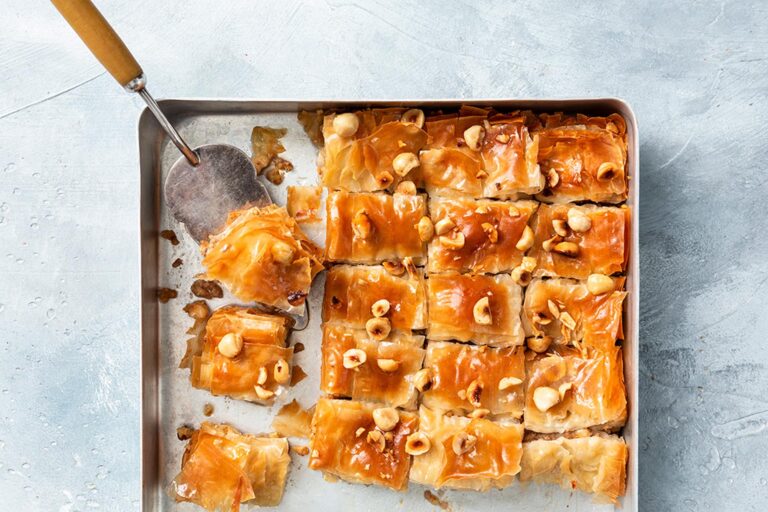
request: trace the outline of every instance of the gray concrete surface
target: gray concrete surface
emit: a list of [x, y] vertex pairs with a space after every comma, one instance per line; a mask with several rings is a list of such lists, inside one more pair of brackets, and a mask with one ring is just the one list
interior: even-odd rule
[[[251, 1], [105, 0], [98, 2], [140, 59], [156, 96], [344, 98], [535, 97], [621, 96], [638, 112], [641, 137], [641, 270], [642, 274], [640, 500], [642, 510], [765, 510], [768, 499], [768, 358], [764, 333], [768, 328], [768, 243], [767, 176], [768, 146], [768, 5], [765, 1], [579, 2], [566, 1], [476, 2]], [[141, 104], [114, 84], [44, 0], [2, 0], [0, 42], [0, 510], [137, 510], [139, 497], [138, 406], [139, 402], [136, 118]]]

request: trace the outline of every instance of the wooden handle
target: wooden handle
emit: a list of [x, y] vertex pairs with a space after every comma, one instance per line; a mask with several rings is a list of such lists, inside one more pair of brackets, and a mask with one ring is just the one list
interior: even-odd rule
[[93, 54], [120, 85], [125, 86], [134, 79], [142, 75], [142, 70], [138, 63], [118, 35], [90, 0], [50, 0]]

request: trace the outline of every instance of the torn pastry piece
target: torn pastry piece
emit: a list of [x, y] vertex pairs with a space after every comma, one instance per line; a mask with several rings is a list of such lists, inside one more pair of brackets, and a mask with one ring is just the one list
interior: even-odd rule
[[631, 222], [629, 207], [607, 207], [588, 204], [579, 206], [575, 205], [542, 205], [538, 209], [532, 222], [535, 235], [535, 242], [528, 255], [538, 260], [534, 276], [567, 277], [587, 280], [590, 274], [603, 274], [607, 276], [625, 271], [629, 255]]
[[354, 483], [375, 484], [403, 491], [407, 486], [411, 457], [406, 451], [406, 442], [409, 436], [417, 430], [419, 418], [415, 414], [364, 402], [345, 400], [319, 399], [312, 424], [312, 435], [309, 467]]
[[287, 186], [287, 199], [286, 203], [288, 214], [299, 223], [313, 223], [321, 221], [321, 215], [322, 187], [312, 186]]
[[261, 437], [243, 434], [231, 426], [204, 422], [199, 429], [193, 432], [184, 452], [181, 471], [172, 482], [171, 489], [177, 502], [192, 502], [211, 512], [238, 512], [241, 503], [270, 507], [279, 505], [282, 499], [290, 458], [288, 452], [289, 446], [286, 439], [273, 437]]
[[419, 383], [423, 389], [422, 404], [436, 410], [469, 412], [483, 410], [495, 416], [502, 415], [518, 419], [523, 415], [525, 370], [524, 347], [492, 348], [457, 343], [430, 341], [427, 346], [427, 351], [424, 366], [426, 373], [426, 385]]
[[421, 406], [419, 416], [419, 433], [426, 439], [421, 442], [430, 448], [414, 457], [410, 475], [412, 481], [436, 488], [447, 487], [485, 491], [494, 488], [503, 488], [513, 483], [515, 475], [519, 473], [524, 429], [521, 424], [510, 421], [495, 422], [485, 419], [449, 415]]
[[323, 327], [321, 380], [320, 387], [322, 392], [334, 397], [343, 397], [374, 402], [380, 402], [389, 406], [415, 410], [417, 393], [414, 383], [414, 376], [421, 368], [425, 353], [423, 349], [424, 337], [411, 335], [396, 331], [391, 331], [385, 340], [376, 341], [363, 329], [352, 329], [338, 323], [326, 323]]
[[314, 413], [314, 406], [306, 410], [294, 399], [279, 410], [272, 423], [273, 430], [279, 435], [285, 437], [296, 437], [310, 439], [312, 417]]
[[532, 481], [540, 483], [554, 483], [569, 491], [575, 489], [594, 494], [597, 501], [616, 503], [618, 498], [625, 494], [626, 484], [626, 468], [628, 457], [628, 447], [620, 437], [607, 435], [596, 435], [591, 437], [569, 438], [562, 437], [551, 440], [536, 440], [523, 443], [522, 470], [520, 474], [520, 481]]
[[387, 302], [387, 312], [384, 316], [388, 319], [392, 328], [406, 331], [427, 328], [427, 311], [426, 284], [421, 272], [417, 272], [412, 278], [404, 268], [397, 276], [381, 266], [361, 266], [339, 265], [330, 268], [326, 275], [325, 292], [322, 317], [324, 322], [338, 321], [357, 328], [365, 328], [367, 321], [373, 317], [374, 304]]
[[299, 314], [303, 312], [313, 277], [323, 268], [322, 251], [310, 241], [283, 207], [271, 205], [263, 208], [256, 207], [231, 213], [223, 231], [210, 237], [209, 241], [200, 243], [203, 254], [203, 264], [206, 269], [205, 277], [220, 281], [239, 299], [246, 302], [258, 302]]
[[532, 115], [528, 112], [517, 112], [509, 114], [498, 114], [491, 117], [485, 131], [481, 147], [481, 153], [484, 169], [487, 174], [483, 186], [484, 197], [513, 199], [526, 195], [536, 194], [543, 189], [545, 181], [537, 161], [537, 156], [539, 149], [539, 138], [537, 134], [531, 134], [527, 126], [528, 119]]
[[194, 387], [208, 390], [214, 395], [225, 395], [233, 398], [265, 404], [272, 403], [275, 397], [290, 380], [293, 350], [285, 347], [289, 320], [281, 316], [261, 313], [248, 307], [228, 306], [214, 312], [207, 322], [204, 341], [200, 352], [191, 358], [191, 382]]
[[428, 303], [429, 317], [427, 339], [441, 341], [448, 340], [471, 341], [477, 344], [496, 346], [514, 346], [521, 345], [525, 339], [520, 317], [522, 302], [522, 288], [507, 274], [499, 274], [494, 276], [457, 274], [430, 274], [428, 280]]
[[627, 294], [623, 289], [625, 278], [621, 277], [612, 278], [602, 275], [595, 275], [593, 281], [598, 281], [603, 288], [590, 287], [587, 281], [579, 281], [559, 278], [549, 279], [534, 279], [526, 290], [523, 308], [523, 323], [527, 336], [548, 336], [557, 343], [566, 344], [583, 341], [583, 345], [606, 351], [613, 350], [616, 341], [623, 338], [622, 318], [624, 300]]
[[565, 432], [585, 428], [595, 427], [610, 431], [616, 430], [625, 424], [627, 416], [627, 405], [623, 371], [622, 350], [618, 349], [608, 352], [589, 350], [587, 355], [575, 349], [560, 347], [556, 351], [543, 355], [529, 354], [525, 395], [524, 423], [527, 430], [544, 433]]
[[574, 116], [554, 115], [541, 115], [544, 126], [534, 132], [539, 137], [538, 162], [547, 182], [546, 188], [538, 197], [541, 201], [559, 203], [581, 201], [585, 200], [608, 203], [619, 203], [626, 200], [628, 187], [626, 163], [627, 157], [626, 123], [620, 115], [614, 114], [607, 117], [593, 118], [581, 115]]
[[[456, 199], [434, 199], [430, 201], [430, 217], [436, 228], [436, 233], [429, 243], [428, 256], [428, 271], [433, 272], [457, 271], [463, 273], [492, 273], [509, 272], [521, 263], [523, 256], [530, 245], [519, 243], [526, 235], [532, 240], [530, 229], [526, 232], [529, 220], [536, 210], [538, 203], [531, 201], [505, 202], [454, 198]], [[456, 243], [455, 237], [459, 232], [462, 244]]]
[[360, 263], [380, 263], [386, 260], [401, 260], [406, 257], [412, 258], [415, 263], [419, 264], [425, 256], [425, 244], [419, 236], [418, 225], [421, 218], [426, 215], [426, 201], [424, 195], [411, 195], [396, 193], [392, 195], [381, 193], [350, 193], [339, 191], [329, 193], [326, 203], [326, 253], [329, 260], [337, 262]]
[[275, 128], [260, 126], [255, 126], [252, 130], [251, 136], [252, 156], [251, 160], [257, 172], [260, 173], [270, 164], [277, 155], [284, 152], [285, 148], [279, 140], [287, 134], [287, 128]]
[[331, 189], [338, 189], [356, 192], [368, 192], [394, 189], [401, 181], [406, 180], [419, 182], [418, 155], [427, 140], [427, 135], [420, 127], [417, 119], [405, 116], [407, 109], [388, 108], [325, 115], [323, 127], [324, 146], [319, 157], [318, 170], [322, 184]]

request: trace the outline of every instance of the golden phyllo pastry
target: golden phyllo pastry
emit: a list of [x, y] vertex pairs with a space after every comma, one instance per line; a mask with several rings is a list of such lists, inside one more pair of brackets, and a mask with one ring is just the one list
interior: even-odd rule
[[400, 260], [406, 257], [412, 258], [415, 263], [420, 263], [425, 255], [425, 244], [419, 236], [418, 225], [421, 218], [426, 215], [426, 201], [424, 196], [399, 193], [392, 194], [378, 193], [350, 193], [339, 191], [329, 194], [326, 206], [326, 253], [329, 260], [337, 262], [360, 263], [380, 263], [386, 260]]
[[357, 266], [341, 265], [333, 267], [327, 271], [323, 307], [323, 322], [335, 321], [342, 322], [352, 327], [363, 328], [373, 316], [374, 304], [386, 304], [387, 311], [385, 315], [393, 329], [405, 330], [424, 329], [427, 325], [427, 312], [426, 283], [420, 270], [412, 275], [399, 263], [394, 267], [388, 265], [389, 270], [384, 266]]
[[586, 279], [592, 274], [603, 274], [608, 276], [626, 271], [630, 244], [630, 210], [626, 207], [605, 207], [587, 204], [579, 206], [575, 205], [541, 205], [538, 209], [533, 221], [535, 236], [535, 242], [528, 255], [537, 259], [536, 276], [553, 276]]
[[237, 399], [261, 403], [271, 403], [281, 387], [290, 382], [293, 350], [285, 347], [288, 330], [288, 320], [282, 316], [265, 314], [249, 308], [234, 306], [228, 306], [215, 311], [208, 320], [202, 344], [191, 359], [191, 382], [194, 387], [208, 390], [215, 395], [225, 395]]
[[180, 502], [192, 502], [211, 512], [238, 512], [242, 504], [276, 507], [281, 502], [290, 460], [287, 441], [281, 438], [246, 435], [229, 426], [204, 423], [192, 435], [183, 455], [181, 471], [173, 481], [171, 488], [176, 500]]
[[539, 205], [533, 201], [507, 202], [453, 198], [455, 199], [435, 199], [430, 202], [430, 215], [437, 232], [429, 244], [428, 271], [433, 272], [445, 272], [450, 271], [478, 273], [492, 273], [509, 272], [519, 265], [529, 245], [520, 243], [524, 236], [531, 238], [528, 222]]
[[555, 483], [570, 491], [576, 489], [596, 495], [596, 500], [616, 503], [618, 498], [624, 495], [626, 483], [626, 468], [628, 456], [628, 447], [622, 439], [616, 436], [600, 435], [591, 437], [544, 439], [523, 443], [522, 470], [520, 476], [521, 481], [532, 481], [542, 483]]
[[308, 239], [283, 207], [271, 205], [263, 208], [256, 207], [231, 213], [223, 231], [213, 236], [201, 245], [207, 278], [221, 281], [238, 299], [247, 302], [256, 302], [299, 313], [303, 311], [307, 295], [314, 276], [322, 269], [322, 251]]
[[312, 186], [288, 186], [286, 205], [289, 215], [299, 223], [312, 223], [321, 221], [322, 187]]
[[427, 336], [430, 340], [448, 340], [471, 341], [477, 344], [496, 346], [514, 346], [523, 344], [524, 334], [520, 317], [522, 302], [522, 288], [514, 282], [510, 275], [502, 274], [493, 276], [452, 274], [430, 274], [428, 280], [428, 302], [429, 318]]
[[492, 198], [515, 198], [521, 195], [532, 195], [541, 191], [544, 185], [544, 179], [537, 164], [538, 136], [530, 134], [526, 123], [529, 118], [529, 113], [504, 114], [493, 115], [489, 120], [489, 124], [485, 129], [481, 149], [484, 170], [487, 175], [484, 181], [484, 196]]
[[402, 181], [418, 181], [418, 154], [427, 141], [427, 135], [421, 128], [423, 124], [423, 113], [392, 108], [388, 109], [378, 109], [327, 115], [324, 120], [323, 133], [325, 144], [321, 152], [318, 170], [322, 184], [330, 189], [338, 189], [361, 192], [392, 190]]
[[557, 351], [538, 356], [529, 353], [530, 359], [527, 363], [527, 378], [525, 396], [524, 424], [527, 430], [544, 433], [565, 432], [586, 428], [597, 427], [611, 431], [624, 426], [627, 416], [627, 405], [623, 373], [623, 363], [621, 349], [604, 352], [593, 350], [580, 351], [560, 346]]
[[352, 329], [337, 323], [328, 323], [323, 326], [321, 382], [321, 391], [331, 396], [378, 402], [394, 407], [415, 409], [417, 392], [414, 383], [414, 376], [420, 370], [424, 357], [423, 336], [415, 336], [395, 331], [389, 332], [383, 340], [376, 340], [364, 329]]
[[625, 278], [621, 277], [612, 278], [602, 275], [592, 275], [587, 281], [556, 278], [552, 279], [534, 279], [526, 290], [523, 309], [523, 322], [527, 336], [547, 336], [559, 344], [568, 344], [572, 342], [583, 342], [583, 345], [609, 351], [614, 347], [617, 340], [623, 339], [622, 318], [624, 300], [627, 294], [623, 289]]
[[317, 404], [312, 424], [312, 437], [309, 467], [354, 483], [375, 484], [398, 490], [406, 489], [411, 459], [406, 450], [406, 439], [418, 428], [418, 417], [414, 414], [365, 402], [342, 400], [320, 399]]
[[504, 415], [519, 419], [523, 415], [525, 370], [524, 351], [523, 347], [493, 348], [456, 343], [429, 341], [427, 348], [424, 375], [419, 375], [417, 383], [422, 391], [422, 403], [429, 408], [437, 410], [457, 410], [467, 413], [474, 411], [484, 411], [493, 415]]
[[627, 154], [626, 123], [620, 115], [614, 114], [607, 117], [567, 116], [556, 114], [541, 116], [543, 127], [535, 132], [539, 136], [538, 159], [542, 174], [546, 177], [547, 187], [538, 197], [541, 201], [559, 203], [589, 200], [597, 202], [619, 203], [627, 199], [627, 173], [626, 164]]
[[410, 476], [411, 481], [436, 488], [448, 487], [486, 491], [492, 488], [502, 488], [511, 484], [521, 468], [520, 463], [522, 452], [523, 425], [512, 422], [494, 422], [487, 419], [448, 415], [422, 406], [419, 415], [419, 433], [410, 440], [409, 448], [418, 443], [415, 449], [411, 449], [414, 455]]

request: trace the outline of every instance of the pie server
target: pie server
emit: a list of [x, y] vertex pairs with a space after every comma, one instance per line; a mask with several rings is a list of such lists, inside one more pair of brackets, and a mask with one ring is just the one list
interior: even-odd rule
[[183, 155], [172, 166], [165, 182], [164, 190], [166, 203], [174, 217], [183, 224], [194, 239], [199, 242], [218, 232], [223, 227], [230, 212], [248, 206], [265, 206], [272, 203], [265, 187], [257, 181], [255, 169], [249, 157], [241, 150], [233, 146], [224, 144], [209, 144], [191, 149], [163, 113], [147, 89], [143, 71], [133, 56], [120, 38], [90, 0], [51, 0], [54, 5], [94, 55], [119, 84], [131, 91], [139, 94], [164, 130]]

